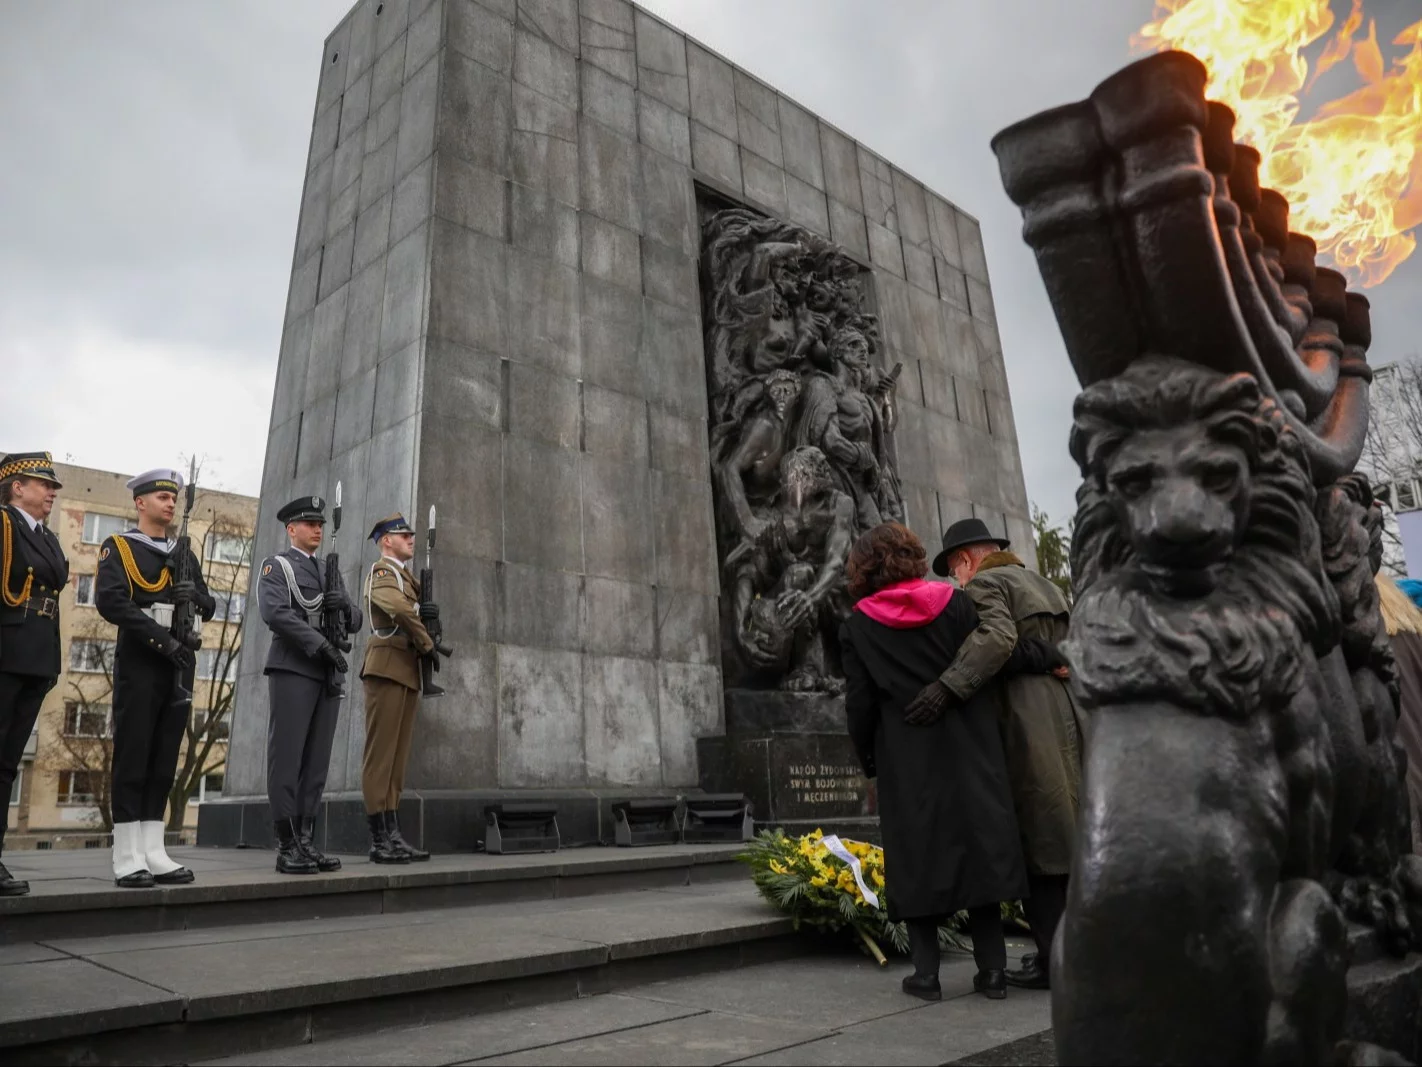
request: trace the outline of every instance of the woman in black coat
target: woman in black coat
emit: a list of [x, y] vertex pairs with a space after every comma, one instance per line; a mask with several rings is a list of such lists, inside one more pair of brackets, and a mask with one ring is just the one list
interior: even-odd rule
[[867, 778], [877, 778], [890, 920], [907, 922], [915, 973], [903, 981], [905, 992], [931, 1000], [940, 998], [937, 930], [942, 920], [966, 908], [978, 971], [974, 988], [995, 999], [1005, 996], [1006, 951], [999, 902], [1024, 898], [1029, 893], [997, 719], [992, 704], [979, 697], [924, 726], [904, 722], [904, 707], [953, 660], [962, 641], [979, 621], [971, 599], [948, 584], [924, 581], [928, 557], [919, 539], [903, 526], [889, 522], [866, 532], [852, 548], [847, 566], [850, 595], [858, 602], [840, 631], [849, 731]]

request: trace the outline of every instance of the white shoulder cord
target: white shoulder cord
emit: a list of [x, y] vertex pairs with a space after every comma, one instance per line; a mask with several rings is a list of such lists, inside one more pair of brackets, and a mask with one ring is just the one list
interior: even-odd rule
[[285, 557], [279, 554], [273, 557], [282, 570], [285, 576], [290, 595], [295, 601], [298, 606], [308, 613], [316, 611], [322, 607], [324, 600], [324, 593], [318, 593], [312, 598], [306, 598], [301, 593], [290, 561]]
[[[379, 638], [386, 639], [394, 636], [399, 630], [398, 625], [383, 629], [374, 626], [374, 620], [372, 600], [372, 593], [373, 579], [376, 568], [383, 560], [377, 559], [371, 566], [365, 581], [364, 595], [366, 608], [366, 618], [371, 621], [371, 634]], [[403, 595], [403, 579], [397, 570], [394, 574], [400, 589]]]

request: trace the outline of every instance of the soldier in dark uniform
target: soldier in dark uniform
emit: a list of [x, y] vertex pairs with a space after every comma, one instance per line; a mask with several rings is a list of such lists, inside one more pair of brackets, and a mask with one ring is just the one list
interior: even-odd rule
[[406, 842], [398, 825], [398, 810], [417, 708], [421, 693], [421, 656], [432, 653], [434, 645], [424, 621], [438, 618], [437, 606], [420, 602], [421, 586], [407, 565], [415, 553], [414, 532], [402, 515], [394, 514], [378, 522], [369, 535], [382, 555], [372, 565], [364, 589], [371, 630], [361, 671], [366, 700], [366, 736], [363, 762], [362, 787], [371, 838], [370, 859], [378, 864], [429, 860], [429, 853]]
[[343, 612], [349, 634], [358, 632], [363, 622], [359, 609], [344, 600], [333, 604], [326, 590], [326, 563], [315, 556], [322, 543], [325, 520], [322, 497], [302, 497], [278, 510], [277, 519], [285, 525], [291, 547], [263, 561], [259, 578], [259, 610], [273, 637], [264, 672], [269, 678], [268, 795], [278, 843], [277, 872], [302, 874], [340, 869], [340, 860], [326, 856], [314, 845], [313, 832], [328, 772], [347, 661], [317, 628], [322, 609]]
[[[48, 452], [10, 454], [0, 461], [0, 794], [8, 800], [26, 744], [46, 694], [56, 683], [61, 667], [59, 616], [59, 595], [69, 576], [68, 563], [54, 534], [45, 525], [60, 486]], [[29, 883], [14, 879], [0, 862], [0, 896], [22, 895], [29, 892]], [[0, 820], [0, 854], [6, 825]]]
[[204, 621], [212, 619], [216, 606], [190, 548], [186, 568], [195, 578], [190, 582], [176, 582], [178, 543], [167, 537], [184, 479], [176, 470], [158, 468], [127, 481], [138, 513], [137, 527], [106, 539], [100, 549], [94, 602], [101, 616], [119, 629], [112, 674], [114, 731], [112, 763], [113, 867], [116, 885], [128, 889], [193, 882], [193, 872], [169, 858], [164, 846], [165, 813], [192, 704], [196, 650], [201, 647], [200, 632], [177, 636], [171, 632], [174, 607], [191, 602]]

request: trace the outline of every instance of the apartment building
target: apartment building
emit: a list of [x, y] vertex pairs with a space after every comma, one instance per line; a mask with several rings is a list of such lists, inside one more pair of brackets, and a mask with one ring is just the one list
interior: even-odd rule
[[[49, 522], [70, 561], [71, 579], [60, 604], [64, 672], [44, 703], [9, 800], [6, 849], [107, 847], [104, 812], [108, 797], [112, 726], [112, 659], [116, 629], [101, 618], [93, 604], [99, 546], [109, 535], [132, 527], [137, 516], [125, 485], [131, 475], [56, 463], [56, 471], [63, 485]], [[215, 619], [205, 625], [193, 696], [193, 712], [179, 767], [180, 777], [194, 786], [182, 822], [189, 834], [195, 829], [198, 803], [221, 794], [226, 756], [232, 685], [236, 678], [257, 503], [256, 498], [198, 488], [190, 520], [189, 534], [218, 607]]]

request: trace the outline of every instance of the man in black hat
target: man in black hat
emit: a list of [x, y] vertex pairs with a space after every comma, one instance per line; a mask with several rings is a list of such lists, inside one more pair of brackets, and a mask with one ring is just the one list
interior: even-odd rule
[[349, 634], [359, 632], [363, 621], [360, 611], [339, 593], [327, 592], [326, 561], [315, 557], [324, 537], [324, 499], [308, 495], [280, 508], [276, 518], [285, 525], [290, 547], [263, 562], [259, 578], [259, 615], [274, 635], [264, 671], [269, 680], [268, 795], [278, 843], [277, 872], [303, 874], [340, 869], [340, 860], [326, 856], [314, 845], [314, 824], [325, 786], [342, 693], [327, 683], [333, 672], [340, 678], [349, 670], [345, 657], [317, 628], [323, 610], [342, 613]]
[[[55, 535], [45, 525], [60, 486], [49, 452], [14, 453], [0, 460], [0, 795], [9, 798], [27, 742], [46, 694], [53, 688], [61, 671], [59, 596], [69, 577], [68, 562]], [[0, 896], [22, 895], [29, 892], [28, 882], [15, 880], [0, 862]], [[0, 820], [0, 854], [3, 850], [5, 823]]]
[[1038, 947], [1037, 955], [1024, 957], [1022, 969], [1007, 973], [1009, 983], [1028, 988], [1048, 988], [1052, 939], [1064, 909], [1078, 808], [1081, 768], [1080, 724], [1065, 678], [1065, 665], [1053, 673], [1007, 673], [1002, 671], [1018, 642], [1033, 639], [1054, 648], [1066, 639], [1070, 609], [1059, 587], [1026, 567], [1005, 538], [993, 536], [981, 519], [957, 521], [943, 536], [943, 549], [932, 563], [935, 573], [953, 576], [974, 601], [980, 624], [963, 642], [952, 664], [905, 709], [906, 721], [942, 713], [948, 706], [964, 703], [986, 686], [998, 702], [1010, 781], [1028, 873], [1030, 896], [1023, 904]]
[[202, 646], [199, 632], [179, 636], [172, 633], [173, 611], [178, 604], [192, 602], [204, 621], [212, 619], [216, 607], [190, 549], [186, 566], [194, 581], [175, 582], [180, 563], [173, 556], [178, 544], [167, 536], [183, 486], [182, 474], [167, 468], [149, 471], [128, 481], [138, 515], [137, 527], [107, 538], [100, 547], [94, 602], [101, 616], [119, 629], [113, 664], [113, 706], [114, 732], [112, 766], [113, 862], [115, 884], [126, 889], [193, 882], [193, 872], [169, 858], [164, 847], [164, 818], [191, 707], [196, 651]]

